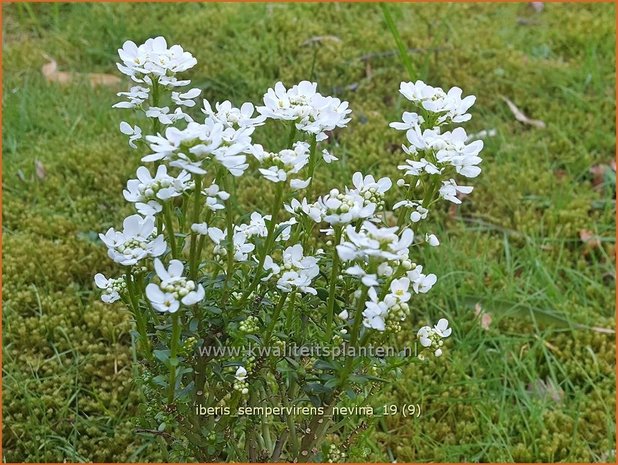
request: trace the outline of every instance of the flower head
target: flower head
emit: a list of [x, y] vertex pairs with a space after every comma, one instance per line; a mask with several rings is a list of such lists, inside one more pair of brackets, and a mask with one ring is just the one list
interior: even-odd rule
[[166, 249], [166, 243], [162, 235], [157, 235], [157, 231], [154, 224], [154, 218], [150, 216], [144, 217], [136, 214], [128, 217], [123, 221], [123, 231], [117, 231], [111, 228], [104, 234], [99, 234], [100, 238], [108, 248], [108, 254], [111, 259], [117, 263], [127, 266], [134, 265], [141, 260], [148, 257], [157, 257], [163, 254]]
[[184, 266], [179, 260], [171, 260], [167, 269], [165, 267], [159, 259], [155, 259], [154, 264], [156, 273], [160, 280], [159, 284], [151, 283], [146, 286], [146, 295], [155, 310], [163, 313], [167, 312], [172, 313], [176, 312], [179, 308], [181, 303], [188, 306], [193, 305], [204, 299], [205, 294], [204, 287], [200, 284], [196, 285], [194, 281], [188, 279], [183, 276]]

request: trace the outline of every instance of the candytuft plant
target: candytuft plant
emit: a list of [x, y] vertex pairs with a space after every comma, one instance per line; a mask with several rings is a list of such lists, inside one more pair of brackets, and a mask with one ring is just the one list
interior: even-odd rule
[[[426, 357], [441, 357], [451, 329], [446, 318], [418, 330], [413, 344], [386, 356], [375, 348], [394, 348], [410, 331], [402, 324], [412, 315], [414, 320], [426, 320], [410, 310], [415, 295], [429, 292], [438, 279], [419, 264], [423, 246], [438, 247], [439, 241], [427, 226], [432, 209], [442, 200], [458, 203], [473, 187], [458, 184], [456, 178], [475, 178], [480, 172], [482, 141], [469, 142], [465, 129], [455, 126], [470, 119], [468, 111], [476, 99], [455, 87], [446, 92], [419, 81], [401, 83], [400, 91], [414, 109], [389, 126], [404, 132], [407, 140], [397, 165], [402, 175], [394, 185], [390, 178], [354, 173], [350, 187], [334, 186], [328, 193], [314, 194], [314, 180], [338, 160], [328, 143], [331, 132], [347, 127], [352, 115], [347, 102], [318, 93], [317, 84], [305, 80], [287, 89], [280, 81], [263, 95], [263, 105], [197, 102], [201, 92], [180, 76], [196, 64], [196, 59], [179, 45], [170, 46], [159, 36], [139, 46], [128, 40], [119, 51], [118, 69], [135, 83], [115, 107], [134, 110], [137, 124], [120, 123], [120, 129], [143, 162], [123, 192], [138, 212], [124, 219], [122, 230], [110, 229], [100, 236], [111, 259], [124, 269], [118, 277], [94, 276], [105, 303], [124, 302], [134, 316], [141, 385], [147, 402], [140, 421], [164, 441], [177, 460], [222, 461], [343, 461], [348, 453], [351, 438], [362, 429], [352, 416], [340, 414], [337, 408], [371, 406], [371, 397], [406, 363], [421, 363]], [[235, 196], [246, 178], [257, 178], [273, 196], [266, 211], [244, 211]], [[262, 127], [275, 126], [288, 134], [283, 146], [260, 136]]]

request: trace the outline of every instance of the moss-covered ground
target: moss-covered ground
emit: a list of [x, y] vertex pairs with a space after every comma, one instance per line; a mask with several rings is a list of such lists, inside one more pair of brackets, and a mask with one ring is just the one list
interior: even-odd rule
[[[446, 313], [455, 328], [445, 359], [409, 370], [383, 398], [394, 403], [421, 403], [421, 418], [392, 417], [379, 422], [354, 451], [356, 461], [615, 461], [615, 171], [610, 167], [615, 155], [615, 11], [614, 4], [549, 4], [539, 13], [526, 4], [405, 4], [391, 7], [419, 78], [444, 87], [457, 85], [478, 97], [468, 132], [495, 129], [496, 135], [486, 139], [482, 175], [461, 209], [441, 212], [438, 234], [443, 244], [425, 259], [427, 268], [439, 275], [438, 285], [425, 298], [417, 300], [415, 324]], [[341, 135], [336, 150], [341, 159], [331, 178], [317, 178], [319, 186], [348, 180], [353, 170], [394, 175], [402, 136], [386, 127], [403, 109], [397, 86], [407, 77], [377, 5], [367, 4], [12, 4], [4, 6], [3, 31], [3, 461], [162, 461], [160, 448], [150, 435], [136, 434], [133, 417], [142, 398], [132, 382], [131, 323], [122, 308], [102, 305], [93, 289], [92, 274], [113, 269], [95, 234], [119, 223], [128, 211], [120, 191], [138, 163], [117, 129], [122, 114], [114, 110], [115, 89], [95, 88], [78, 79], [68, 86], [47, 83], [40, 72], [48, 54], [56, 59], [63, 71], [115, 73], [115, 51], [126, 38], [138, 42], [160, 34], [192, 51], [200, 63], [190, 74], [210, 100], [255, 101], [278, 79], [290, 84], [308, 78], [317, 80], [322, 91], [349, 100], [355, 119]], [[529, 116], [546, 122], [545, 130], [517, 122], [501, 96], [509, 98]], [[493, 318], [488, 328], [483, 328], [473, 312], [477, 304]], [[242, 193], [248, 204], [263, 196], [257, 182]]]

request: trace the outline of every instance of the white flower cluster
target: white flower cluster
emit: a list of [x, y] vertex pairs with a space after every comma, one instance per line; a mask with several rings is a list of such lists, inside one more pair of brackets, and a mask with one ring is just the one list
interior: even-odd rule
[[[255, 245], [251, 243], [247, 242], [248, 238], [246, 234], [241, 231], [235, 231], [232, 236], [232, 251], [234, 260], [240, 262], [248, 260], [250, 253], [254, 251]], [[224, 242], [227, 238], [227, 230], [222, 230], [215, 227], [210, 227], [208, 230], [208, 235], [215, 244], [214, 251], [215, 255], [224, 257], [227, 255], [228, 251]]]
[[269, 274], [263, 278], [263, 282], [271, 279], [275, 280], [277, 288], [283, 292], [287, 293], [297, 290], [301, 292], [315, 295], [317, 292], [311, 285], [314, 278], [319, 274], [318, 258], [310, 256], [304, 256], [302, 245], [298, 244], [287, 248], [283, 252], [281, 261], [278, 265], [271, 256], [266, 256], [264, 263], [264, 268]]
[[[453, 178], [455, 174], [468, 178], [477, 177], [481, 171], [479, 154], [483, 147], [483, 141], [479, 140], [468, 143], [469, 138], [464, 129], [458, 126], [451, 131], [444, 131], [442, 126], [468, 121], [471, 117], [468, 111], [477, 99], [473, 96], [462, 97], [462, 90], [456, 86], [446, 92], [440, 88], [430, 86], [421, 81], [413, 82], [402, 82], [400, 88], [401, 94], [416, 105], [420, 113], [404, 112], [401, 122], [394, 122], [389, 125], [395, 129], [405, 131], [409, 145], [403, 145], [404, 152], [411, 157], [398, 167], [410, 181], [402, 180], [398, 185], [417, 185], [421, 177], [436, 179], [439, 185], [438, 194], [441, 198], [454, 203], [461, 203], [457, 193], [468, 194], [474, 189], [469, 186], [459, 186]], [[414, 223], [426, 218], [428, 209], [422, 206], [422, 202], [408, 199], [394, 206], [410, 208], [410, 218]]]
[[242, 128], [237, 130], [231, 127], [226, 127], [212, 119], [207, 118], [204, 123], [190, 122], [185, 129], [179, 129], [175, 127], [168, 127], [163, 135], [150, 135], [146, 137], [152, 152], [141, 159], [145, 162], [164, 161], [175, 167], [200, 175], [204, 175], [208, 172], [203, 165], [210, 161], [215, 161], [221, 164], [234, 176], [241, 176], [248, 166], [245, 155], [251, 151], [251, 135], [254, 129], [253, 127]]
[[[363, 324], [367, 327], [383, 331], [389, 326], [394, 332], [399, 329], [398, 322], [404, 320], [409, 310], [407, 303], [411, 296], [410, 288], [416, 293], [425, 293], [429, 291], [437, 279], [434, 274], [426, 275], [422, 273], [423, 267], [409, 261], [409, 249], [414, 239], [413, 230], [406, 228], [400, 232], [398, 227], [379, 227], [369, 221], [364, 221], [358, 231], [351, 225], [346, 227], [344, 237], [336, 249], [342, 262], [352, 264], [345, 270], [346, 274], [359, 277], [362, 283], [369, 288], [368, 294], [369, 300], [365, 304]], [[380, 296], [379, 288], [387, 288], [387, 293]]]
[[183, 170], [175, 177], [168, 175], [166, 165], [160, 165], [157, 169], [154, 179], [147, 168], [143, 166], [139, 167], [136, 173], [137, 179], [128, 180], [126, 189], [123, 193], [126, 200], [136, 204], [136, 208], [141, 215], [153, 216], [162, 210], [162, 202], [181, 195], [194, 187], [190, 174]]
[[174, 45], [168, 49], [166, 39], [160, 36], [155, 38], [148, 39], [145, 43], [138, 46], [133, 41], [126, 41], [118, 52], [122, 63], [116, 63], [119, 70], [136, 82], [151, 85], [155, 82], [161, 85], [174, 87], [187, 85], [187, 81], [178, 81], [175, 77], [176, 73], [187, 71], [197, 64], [197, 60], [188, 52], [184, 51], [180, 45]]
[[155, 227], [155, 221], [153, 217], [145, 217], [135, 214], [126, 218], [123, 223], [123, 231], [117, 231], [111, 227], [105, 234], [99, 234], [100, 238], [108, 248], [108, 255], [113, 261], [122, 265], [129, 266], [134, 265], [146, 257], [157, 257], [162, 255], [166, 251], [167, 245], [164, 239], [163, 235], [159, 235]]
[[425, 358], [425, 352], [432, 352], [436, 357], [440, 357], [442, 354], [443, 339], [444, 339], [451, 335], [452, 329], [448, 327], [449, 323], [447, 319], [441, 318], [435, 326], [425, 326], [419, 329], [417, 336], [423, 349], [419, 355], [420, 360]]
[[315, 135], [318, 142], [328, 138], [327, 131], [331, 131], [338, 127], [345, 127], [350, 120], [348, 116], [351, 112], [347, 102], [334, 97], [324, 96], [317, 92], [317, 84], [307, 81], [303, 81], [287, 90], [281, 82], [276, 83], [274, 87], [268, 90], [263, 99], [264, 105], [257, 108], [259, 113], [268, 118], [281, 120], [294, 121], [298, 130]]
[[288, 212], [296, 216], [305, 215], [317, 223], [326, 222], [333, 226], [350, 224], [359, 220], [372, 219], [377, 209], [384, 207], [384, 200], [385, 194], [392, 185], [392, 181], [386, 177], [377, 180], [371, 175], [363, 176], [359, 171], [353, 174], [354, 189], [346, 189], [342, 192], [338, 189], [333, 189], [327, 194], [319, 198], [315, 203], [311, 204], [305, 199], [300, 200], [294, 199], [285, 207]]
[[205, 295], [204, 287], [200, 284], [196, 285], [193, 281], [183, 277], [184, 265], [178, 260], [171, 260], [167, 270], [159, 259], [155, 259], [154, 264], [155, 270], [160, 280], [160, 284], [150, 283], [146, 286], [146, 295], [155, 310], [164, 313], [173, 313], [178, 311], [181, 303], [188, 306], [201, 301]]
[[[277, 153], [266, 152], [261, 145], [256, 144], [253, 149], [253, 154], [262, 166], [266, 166], [266, 168], [259, 168], [260, 173], [268, 180], [275, 183], [281, 182], [285, 182], [293, 175], [298, 173], [306, 166], [309, 161], [309, 151], [310, 147], [308, 143], [299, 141], [294, 144], [292, 149], [285, 149]], [[308, 186], [310, 179], [303, 180], [299, 179], [290, 179], [290, 186], [294, 189], [303, 189]]]
[[[390, 178], [354, 173], [351, 188], [333, 189], [316, 199], [293, 198], [284, 207], [292, 218], [281, 221], [277, 204], [269, 216], [254, 211], [247, 222], [234, 224], [234, 204], [229, 194], [236, 191], [233, 178], [241, 176], [250, 168], [249, 155], [260, 165], [256, 168], [264, 179], [276, 184], [277, 200], [290, 195], [290, 191], [310, 187], [318, 158], [329, 164], [338, 159], [327, 150], [317, 147], [333, 130], [347, 126], [351, 112], [346, 101], [318, 93], [317, 84], [305, 80], [289, 88], [278, 82], [264, 94], [262, 107], [248, 102], [236, 107], [229, 101], [197, 104], [202, 90], [188, 87], [191, 82], [177, 77], [197, 64], [195, 58], [178, 45], [169, 46], [161, 36], [138, 45], [128, 40], [119, 51], [118, 68], [135, 83], [115, 107], [136, 109], [149, 118], [153, 128], [149, 135], [137, 126], [122, 121], [120, 131], [129, 138], [129, 147], [144, 149], [142, 162], [156, 164], [156, 174], [143, 165], [137, 169], [136, 178], [128, 181], [123, 195], [140, 212], [124, 219], [122, 232], [111, 228], [100, 236], [114, 262], [131, 267], [146, 259], [153, 261], [156, 277], [142, 289], [137, 289], [136, 281], [95, 275], [95, 284], [103, 290], [102, 301], [112, 303], [129, 295], [132, 307], [142, 291], [156, 312], [171, 313], [204, 300], [206, 292], [198, 280], [204, 265], [201, 254], [206, 237], [212, 242], [217, 269], [226, 272], [224, 295], [228, 290], [228, 278], [240, 276], [254, 263], [259, 264], [251, 282], [239, 301], [243, 303], [264, 282], [285, 294], [295, 292], [316, 295], [321, 249], [304, 254], [312, 228], [325, 223], [324, 232], [337, 240], [332, 251], [332, 275], [327, 306], [333, 310], [338, 282], [360, 281], [363, 285], [356, 295], [359, 315], [354, 315], [355, 337], [362, 325], [378, 331], [397, 331], [410, 310], [409, 303], [413, 295], [427, 293], [437, 281], [436, 274], [423, 274], [423, 267], [409, 259], [416, 236], [403, 220], [409, 217], [414, 224], [426, 218], [435, 195], [460, 204], [459, 194], [468, 194], [473, 187], [456, 185], [455, 176], [475, 178], [480, 172], [482, 141], [469, 142], [465, 129], [444, 127], [469, 120], [474, 96], [462, 98], [462, 90], [454, 87], [447, 92], [421, 82], [401, 84], [401, 93], [417, 106], [417, 113], [405, 112], [401, 121], [390, 126], [405, 131], [408, 142], [403, 148], [409, 159], [397, 166], [404, 174], [397, 187], [409, 187], [405, 196], [395, 200], [393, 210], [404, 209], [395, 228], [387, 226], [387, 199], [393, 184]], [[254, 131], [270, 119], [290, 122], [289, 145], [275, 152], [253, 142]], [[440, 356], [441, 339], [451, 334], [444, 318], [434, 328], [424, 327], [419, 332], [420, 345]], [[247, 370], [242, 366], [236, 371], [234, 388], [244, 394], [248, 393]], [[438, 247], [439, 239], [428, 232], [415, 242]], [[258, 327], [248, 318], [241, 329], [250, 333]], [[412, 192], [422, 184], [426, 198], [415, 199]], [[183, 253], [188, 253], [188, 277], [184, 276]], [[291, 237], [302, 238], [302, 243], [287, 245]], [[149, 269], [147, 264], [139, 266], [140, 273]], [[338, 316], [347, 321], [346, 309]], [[162, 232], [168, 236], [169, 249]]]
[[122, 295], [126, 290], [126, 282], [124, 277], [107, 279], [102, 273], [97, 273], [94, 278], [96, 284], [98, 288], [103, 290], [101, 300], [106, 303], [112, 303], [121, 299]]

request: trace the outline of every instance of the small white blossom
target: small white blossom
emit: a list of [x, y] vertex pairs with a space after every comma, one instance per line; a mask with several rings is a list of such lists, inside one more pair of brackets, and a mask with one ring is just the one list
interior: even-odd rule
[[160, 284], [150, 283], [146, 286], [146, 295], [155, 310], [163, 313], [167, 312], [172, 313], [176, 312], [179, 308], [181, 303], [188, 306], [195, 304], [203, 299], [205, 295], [204, 287], [200, 284], [196, 285], [193, 281], [183, 277], [184, 265], [178, 260], [171, 260], [167, 270], [159, 259], [155, 259], [154, 264], [156, 273], [160, 280]]
[[346, 102], [334, 97], [326, 97], [317, 92], [317, 84], [307, 81], [303, 81], [287, 90], [281, 82], [276, 83], [274, 88], [270, 88], [264, 96], [264, 106], [257, 107], [258, 112], [268, 118], [295, 122], [297, 129], [315, 135], [318, 142], [327, 138], [326, 132], [331, 131], [337, 127], [345, 127], [349, 120], [348, 116], [351, 112]]
[[101, 300], [106, 303], [112, 303], [121, 299], [121, 294], [126, 291], [126, 282], [124, 277], [112, 278], [107, 279], [103, 274], [97, 273], [94, 277], [95, 285], [104, 291], [101, 296]]
[[319, 275], [318, 258], [310, 256], [304, 256], [302, 245], [298, 244], [287, 248], [283, 251], [281, 263], [277, 264], [270, 256], [266, 256], [263, 267], [269, 274], [261, 280], [266, 281], [272, 279], [276, 281], [277, 288], [284, 292], [288, 293], [294, 290], [315, 295], [318, 292], [311, 286], [312, 280]]
[[458, 193], [467, 194], [471, 193], [474, 187], [468, 186], [460, 186], [456, 184], [455, 180], [451, 179], [447, 181], [443, 181], [443, 185], [439, 190], [439, 195], [446, 200], [456, 204], [462, 204], [461, 200], [457, 196]]
[[215, 104], [215, 109], [213, 110], [209, 102], [205, 99], [203, 102], [204, 107], [201, 111], [225, 127], [240, 128], [256, 127], [264, 124], [265, 116], [261, 115], [253, 116], [255, 110], [253, 104], [249, 102], [243, 103], [240, 108], [233, 107], [230, 101], [226, 101]]
[[[442, 354], [443, 339], [449, 337], [452, 331], [448, 326], [449, 324], [447, 319], [443, 318], [442, 317], [434, 327], [429, 326], [425, 326], [419, 329], [417, 336], [421, 345], [424, 350], [421, 352], [429, 351], [433, 351], [436, 357], [440, 357]], [[422, 353], [418, 356], [421, 358]]]
[[426, 242], [427, 242], [430, 246], [435, 247], [439, 246], [440, 243], [438, 239], [435, 234], [426, 234], [425, 237]]
[[144, 44], [137, 46], [133, 41], [126, 41], [118, 52], [122, 63], [117, 63], [118, 69], [124, 74], [128, 75], [135, 81], [150, 84], [155, 80], [161, 85], [173, 87], [178, 85], [178, 81], [175, 80], [174, 75], [192, 68], [198, 61], [188, 52], [184, 51], [180, 45], [174, 45], [168, 48], [165, 38], [161, 37], [148, 39]]
[[135, 141], [142, 139], [142, 132], [141, 128], [136, 125], [132, 127], [126, 122], [120, 122], [120, 129], [121, 133], [129, 136], [129, 146], [133, 148], [137, 148]]
[[412, 283], [413, 288], [416, 293], [426, 293], [430, 291], [433, 286], [437, 281], [437, 276], [433, 274], [426, 275], [422, 273], [424, 266], [418, 265], [410, 271], [408, 271], [407, 276]]
[[111, 228], [104, 234], [99, 234], [100, 239], [104, 242], [108, 249], [108, 256], [114, 261], [122, 265], [129, 266], [134, 265], [141, 260], [148, 257], [157, 257], [163, 254], [166, 249], [166, 243], [162, 235], [158, 235], [153, 217], [143, 217], [137, 214], [127, 217], [123, 222], [123, 231], [117, 231]]
[[125, 92], [120, 92], [116, 95], [120, 97], [125, 97], [128, 101], [122, 101], [113, 105], [112, 107], [115, 108], [132, 109], [141, 106], [144, 101], [148, 100], [149, 96], [149, 88], [144, 87], [140, 86], [132, 86], [129, 91]]
[[136, 203], [136, 207], [139, 212], [144, 215], [153, 215], [162, 210], [161, 204], [165, 201], [178, 196], [194, 188], [194, 184], [189, 173], [182, 171], [176, 178], [167, 174], [167, 169], [165, 165], [160, 165], [157, 170], [154, 179], [147, 168], [142, 166], [137, 169], [137, 179], [132, 179], [127, 182], [127, 187], [123, 192], [125, 199], [130, 202]]
[[189, 107], [189, 108], [193, 107], [197, 104], [194, 99], [198, 97], [201, 93], [201, 89], [195, 88], [183, 93], [175, 91], [171, 93], [171, 99], [176, 105]]

